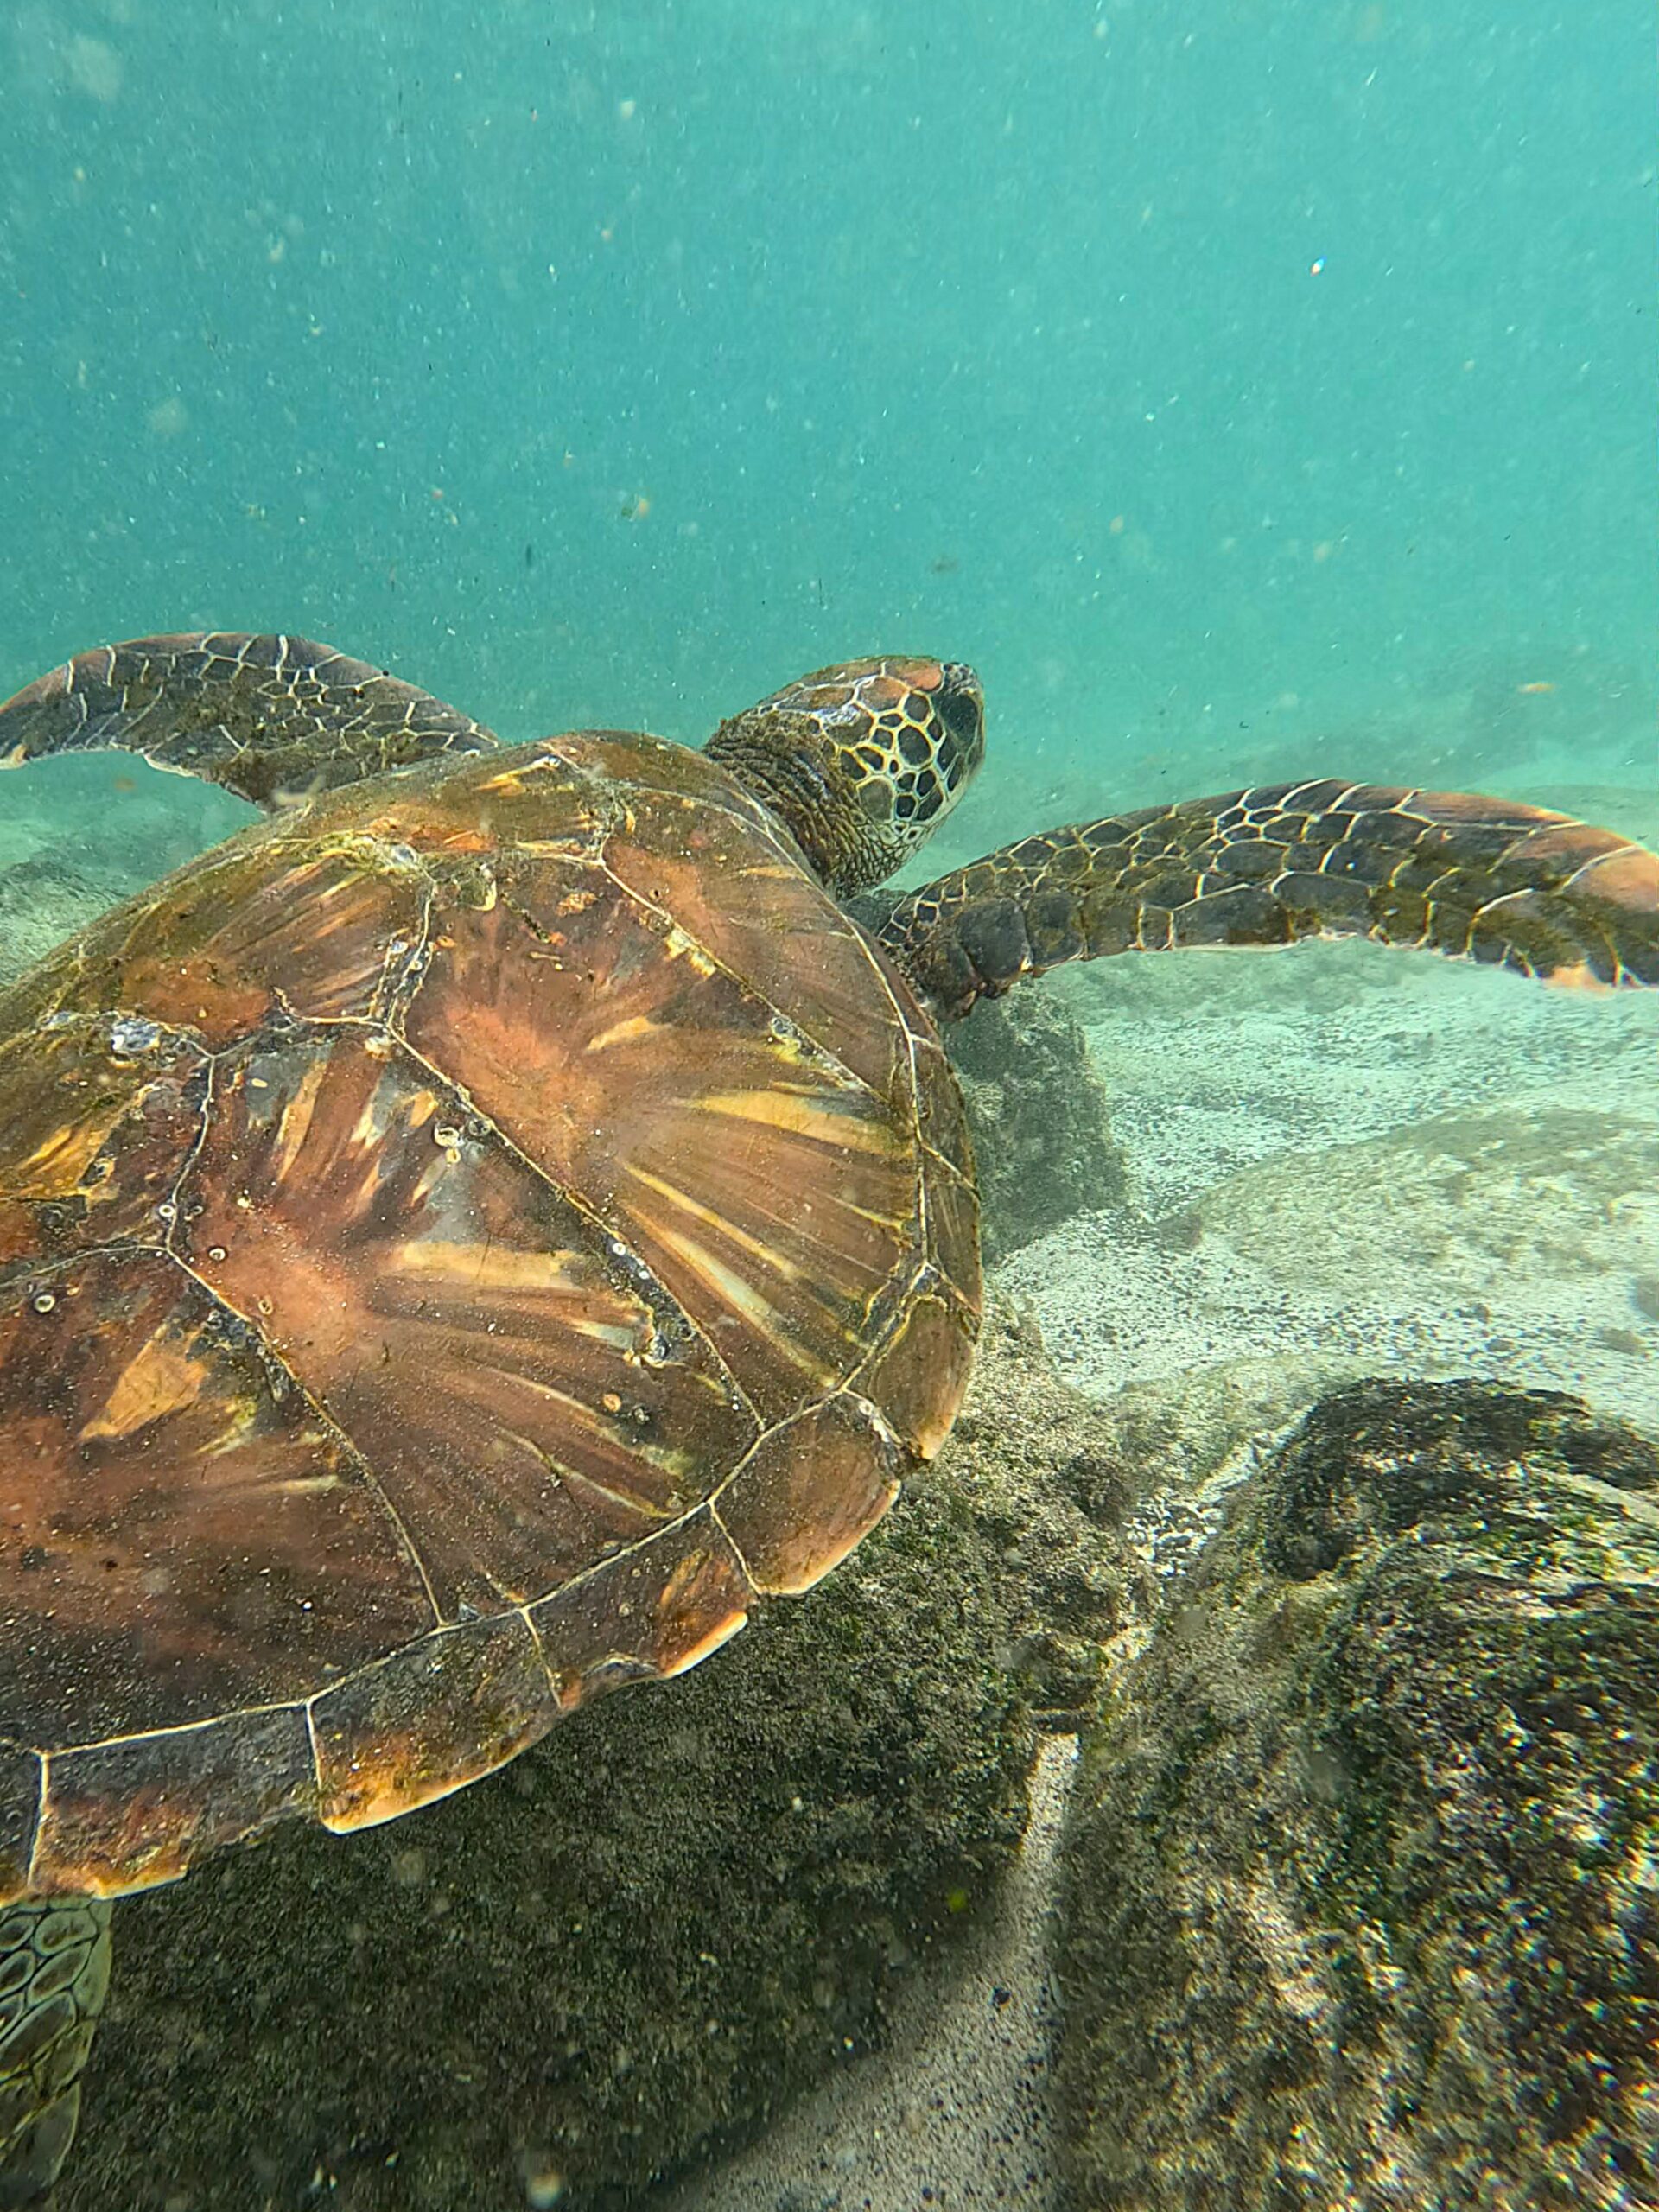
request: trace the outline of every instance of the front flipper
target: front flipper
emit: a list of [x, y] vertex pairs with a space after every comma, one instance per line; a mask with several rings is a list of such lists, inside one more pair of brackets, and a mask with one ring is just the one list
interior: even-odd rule
[[444, 753], [470, 753], [495, 746], [493, 733], [424, 692], [366, 664], [300, 638], [235, 633], [188, 633], [142, 639], [82, 653], [0, 704], [0, 767], [68, 751], [113, 748], [140, 753], [157, 766], [209, 779], [265, 808]]
[[0, 1908], [0, 2212], [35, 2203], [54, 2181], [73, 2139], [79, 2114], [81, 2075], [107, 1989], [110, 1955], [109, 1903], [87, 1897], [12, 1904]]
[[1560, 983], [1659, 986], [1659, 858], [1628, 839], [1553, 812], [1495, 798], [1321, 781], [1266, 787], [1143, 810], [1024, 840], [901, 899], [877, 935], [940, 1019], [963, 1015], [976, 1000], [1064, 962], [1133, 950], [1279, 946], [1306, 937], [1352, 935], [1504, 965]]

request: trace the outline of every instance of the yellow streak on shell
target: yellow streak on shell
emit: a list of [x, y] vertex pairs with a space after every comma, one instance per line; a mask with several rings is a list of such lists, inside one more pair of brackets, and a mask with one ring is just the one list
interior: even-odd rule
[[131, 1434], [149, 1423], [197, 1403], [212, 1376], [212, 1363], [158, 1334], [143, 1345], [118, 1375], [100, 1411], [79, 1431], [79, 1442], [120, 1439]]
[[621, 1043], [632, 1042], [658, 1030], [663, 1026], [648, 1016], [641, 1014], [630, 1017], [594, 1035], [584, 1048], [588, 1053], [598, 1052]]
[[[755, 1259], [762, 1266], [789, 1281], [800, 1280], [804, 1270], [760, 1240], [739, 1229], [735, 1224], [664, 1179], [642, 1168], [632, 1167], [628, 1171], [632, 1179], [667, 1200], [669, 1204], [695, 1219], [714, 1228]], [[675, 1249], [687, 1257], [702, 1252], [701, 1246], [675, 1242]], [[658, 1234], [674, 1242], [673, 1235], [659, 1220], [654, 1224]], [[741, 1280], [719, 1269], [721, 1281], [737, 1284]], [[769, 1314], [772, 1309], [759, 1302], [754, 1310]], [[709, 1267], [719, 1268], [719, 1264], [705, 1255]], [[693, 1264], [702, 1269], [700, 1261], [692, 1261]]]
[[859, 1118], [827, 1110], [817, 1100], [817, 1095], [773, 1083], [766, 1088], [706, 1094], [695, 1101], [697, 1110], [762, 1123], [810, 1138], [837, 1150], [855, 1150], [890, 1156], [899, 1148], [894, 1131], [885, 1121]]

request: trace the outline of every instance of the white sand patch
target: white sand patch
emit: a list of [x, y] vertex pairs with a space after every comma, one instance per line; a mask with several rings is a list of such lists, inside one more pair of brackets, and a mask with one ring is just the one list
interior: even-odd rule
[[1509, 975], [1344, 944], [1279, 955], [1105, 963], [1069, 986], [1113, 1094], [1113, 1126], [1128, 1156], [1135, 1205], [1074, 1220], [1000, 1269], [999, 1286], [1033, 1306], [1051, 1351], [1067, 1379], [1095, 1395], [1222, 1363], [1312, 1353], [1382, 1373], [1489, 1376], [1573, 1391], [1642, 1424], [1659, 1425], [1659, 1003], [1651, 995], [1557, 993]]

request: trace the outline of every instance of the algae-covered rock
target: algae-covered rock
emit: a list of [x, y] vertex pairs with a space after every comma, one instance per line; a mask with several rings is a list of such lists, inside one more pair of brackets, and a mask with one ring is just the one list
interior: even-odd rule
[[1058, 1380], [1030, 1320], [995, 1304], [988, 1318], [974, 1381], [939, 1471], [996, 1555], [998, 1597], [1008, 1637], [1002, 1654], [1037, 1707], [1081, 1717], [1096, 1701], [1106, 1675], [1109, 1644], [1149, 1610], [1153, 1595], [1147, 1572], [1127, 1536], [1131, 1516], [1144, 1503], [1144, 1485], [1134, 1460], [1122, 1451], [1100, 1408]]
[[947, 1049], [962, 1081], [981, 1189], [985, 1257], [991, 1263], [1078, 1213], [1092, 1211], [1122, 1200], [1127, 1186], [1124, 1163], [1111, 1133], [1106, 1093], [1088, 1052], [1084, 1030], [1068, 1007], [1052, 994], [1027, 988], [1003, 999], [982, 1001], [969, 1017], [945, 1032]]
[[60, 2212], [282, 2212], [321, 2203], [365, 2212], [502, 2212], [533, 2202], [579, 2212], [636, 2202], [654, 2177], [756, 2131], [791, 2094], [880, 2037], [887, 2004], [926, 1947], [973, 1920], [1019, 1840], [1033, 1736], [1028, 1708], [1093, 1694], [1099, 1645], [1122, 1628], [1133, 1585], [1116, 1530], [1122, 1479], [1092, 1452], [1090, 1411], [1061, 1388], [1017, 1330], [992, 1319], [965, 1432], [856, 1554], [808, 1599], [772, 1605], [734, 1643], [681, 1682], [620, 1694], [573, 1719], [501, 1775], [386, 1828], [346, 1839], [296, 1828], [207, 1864], [175, 1888], [124, 1902], [115, 1912], [112, 1995], [88, 2073], [81, 2136], [56, 2199]]
[[1071, 2204], [1079, 2212], [1474, 2212], [1647, 2207], [1659, 2197], [1659, 1453], [1561, 1395], [1478, 1385], [1370, 1384], [1329, 1397], [1246, 1490], [1140, 1656], [1120, 1675], [1084, 1764], [1071, 1840], [1061, 1974], [1068, 2000], [1061, 2068]]

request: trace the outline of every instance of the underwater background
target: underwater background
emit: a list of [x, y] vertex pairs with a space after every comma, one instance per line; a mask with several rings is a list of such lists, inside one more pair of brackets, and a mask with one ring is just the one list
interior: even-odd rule
[[[948, 859], [1063, 817], [1304, 770], [1515, 788], [1651, 779], [1653, 35], [1647, 11], [1601, 0], [1447, 7], [1434, 0], [1023, 0], [1020, 8], [821, 0], [506, 0], [488, 8], [306, 0], [13, 0], [2, 23], [0, 686], [111, 637], [213, 626], [308, 632], [423, 683], [517, 739], [571, 725], [645, 726], [688, 740], [806, 666], [878, 649], [971, 658], [988, 688], [994, 763], [942, 849]], [[155, 830], [171, 860], [243, 816], [228, 799], [175, 785]], [[115, 769], [54, 764], [51, 789], [106, 802]]]
[[[516, 740], [582, 724], [648, 728], [689, 742], [804, 669], [880, 650], [971, 659], [988, 693], [988, 763], [911, 878], [1067, 819], [1288, 776], [1335, 774], [1513, 794], [1659, 842], [1653, 714], [1655, 53], [1651, 10], [1613, 0], [3, 0], [0, 29], [0, 697], [79, 649], [149, 632], [216, 627], [303, 632], [397, 671]], [[62, 2212], [886, 2212], [1056, 2203], [1054, 1928], [1083, 1826], [1066, 1804], [1075, 1721], [1270, 1442], [1315, 1399], [1364, 1377], [1474, 1377], [1585, 1393], [1587, 1465], [1617, 1417], [1659, 1433], [1659, 1007], [1343, 943], [1268, 960], [1101, 961], [951, 1033], [983, 1159], [994, 1299], [977, 1396], [929, 1483], [803, 1608], [779, 1607], [688, 1683], [608, 1703], [443, 1806], [348, 1840], [296, 1829], [118, 1908], [113, 1984]], [[87, 755], [0, 776], [0, 982], [95, 912], [254, 817], [251, 807], [129, 756]], [[1632, 1724], [1580, 1700], [1597, 1757], [1651, 1742], [1653, 1537], [1630, 1571]], [[1500, 2096], [1477, 2048], [1465, 2074], [1471, 2120], [1554, 2090], [1567, 2035], [1612, 2036], [1586, 2012]], [[1305, 1984], [1271, 1946], [1265, 2105], [1278, 2113]], [[1659, 1808], [1583, 1757], [1579, 1802], [1625, 1807], [1649, 1916]], [[1287, 1833], [1281, 1806], [1239, 1815], [1201, 1781], [1198, 1844]], [[1300, 1753], [1257, 1762], [1266, 1776], [1346, 1816], [1332, 1770]], [[1209, 2001], [1208, 1965], [1143, 1949], [1147, 1986]], [[1469, 1977], [1452, 1952], [1445, 2047], [1460, 2062]], [[1103, 1897], [1124, 1850], [1108, 1833], [1071, 1894]], [[1166, 2157], [1146, 2206], [1188, 2212], [1185, 2170]], [[1554, 1818], [1522, 1731], [1516, 1802]], [[1334, 2107], [1369, 2122], [1337, 2037]], [[1628, 2133], [1659, 2169], [1650, 2088]], [[1300, 1582], [1262, 1618], [1296, 1623]], [[1623, 1891], [1594, 1925], [1637, 1924]]]

